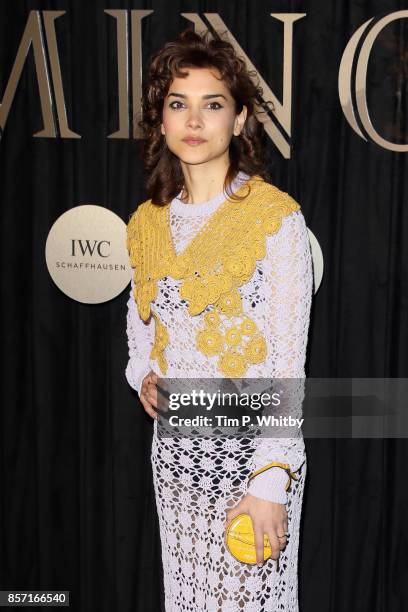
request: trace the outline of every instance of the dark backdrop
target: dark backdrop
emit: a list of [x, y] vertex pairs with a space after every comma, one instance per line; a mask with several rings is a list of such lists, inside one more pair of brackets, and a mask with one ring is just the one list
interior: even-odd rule
[[[324, 253], [325, 271], [322, 284], [314, 299], [308, 349], [307, 375], [319, 377], [405, 377], [408, 371], [407, 316], [407, 154], [389, 151], [359, 137], [344, 119], [337, 91], [338, 70], [344, 48], [353, 33], [365, 20], [405, 8], [398, 0], [210, 1], [79, 1], [18, 0], [0, 3], [0, 95], [2, 99], [30, 9], [68, 11], [56, 24], [69, 126], [83, 136], [80, 140], [32, 138], [43, 127], [31, 50], [0, 142], [1, 242], [1, 349], [2, 353], [1, 418], [0, 589], [68, 589], [73, 610], [106, 612], [155, 611], [163, 608], [160, 544], [149, 460], [152, 424], [123, 376], [127, 360], [125, 325], [127, 290], [109, 303], [88, 306], [69, 299], [55, 285], [47, 271], [44, 252], [48, 230], [61, 213], [79, 204], [94, 203], [113, 209], [124, 221], [145, 197], [138, 140], [107, 138], [117, 127], [116, 47], [115, 22], [102, 11], [111, 8], [153, 9], [143, 23], [143, 56], [145, 64], [150, 54], [188, 25], [181, 12], [218, 12], [277, 96], [282, 97], [282, 24], [270, 17], [271, 11], [307, 13], [294, 27], [293, 92], [291, 158], [286, 160], [270, 141], [268, 147], [274, 183], [296, 198]], [[407, 445], [405, 440], [307, 440], [309, 467], [305, 497], [300, 558], [300, 600], [302, 612], [406, 611], [406, 484]], [[383, 136], [400, 143], [407, 142], [407, 20], [389, 24], [376, 41], [369, 63], [367, 92], [373, 124]]]

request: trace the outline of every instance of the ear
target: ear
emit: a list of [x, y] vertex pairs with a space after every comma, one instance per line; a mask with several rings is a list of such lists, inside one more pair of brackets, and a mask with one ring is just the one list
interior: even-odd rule
[[162, 122], [161, 125], [161, 134], [164, 135], [165, 135], [165, 132], [164, 127]]
[[247, 116], [247, 108], [244, 104], [242, 110], [239, 115], [236, 116], [234, 130], [234, 135], [239, 135], [241, 132], [244, 126], [245, 121]]

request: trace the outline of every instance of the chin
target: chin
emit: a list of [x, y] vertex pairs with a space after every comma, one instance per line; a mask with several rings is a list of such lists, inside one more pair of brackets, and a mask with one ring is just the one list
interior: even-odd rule
[[208, 155], [202, 155], [204, 154], [196, 155], [186, 155], [185, 152], [184, 152], [176, 156], [181, 160], [179, 161], [181, 161], [186, 164], [198, 164], [203, 163], [209, 160], [209, 159]]

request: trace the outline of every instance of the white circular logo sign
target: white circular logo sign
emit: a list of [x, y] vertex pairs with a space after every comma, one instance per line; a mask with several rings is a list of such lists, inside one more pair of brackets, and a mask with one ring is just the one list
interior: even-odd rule
[[132, 275], [126, 244], [126, 225], [121, 218], [107, 208], [96, 205], [80, 205], [69, 210], [61, 215], [50, 229], [46, 243], [45, 254], [48, 270], [54, 282], [66, 295], [79, 302], [93, 304], [106, 302], [120, 294], [130, 282]]
[[311, 248], [311, 252], [313, 263], [314, 285], [314, 293], [316, 293], [321, 283], [323, 275], [324, 268], [324, 264], [323, 255], [320, 245], [317, 239], [311, 230], [307, 228], [309, 236], [309, 240]]

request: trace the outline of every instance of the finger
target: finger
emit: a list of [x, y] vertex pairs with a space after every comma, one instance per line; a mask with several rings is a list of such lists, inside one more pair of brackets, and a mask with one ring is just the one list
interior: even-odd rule
[[[160, 411], [164, 412], [168, 412], [169, 408], [168, 407], [169, 403], [169, 399], [167, 395], [163, 394], [162, 390], [156, 386], [157, 396], [157, 402], [160, 403]], [[158, 404], [157, 407], [159, 408]]]
[[143, 395], [140, 399], [145, 411], [153, 418], [157, 420], [158, 420], [158, 416], [157, 413], [152, 407], [149, 401], [148, 402], [144, 396]]
[[151, 405], [155, 407], [157, 410], [157, 389], [155, 385], [155, 384], [150, 382], [148, 385], [148, 390], [147, 392], [148, 396], [147, 398]]
[[143, 379], [142, 383], [142, 387], [145, 387], [149, 383], [152, 372], [150, 371]]
[[145, 379], [148, 384], [154, 383], [153, 376], [153, 372], [151, 371], [146, 375]]
[[[288, 539], [288, 519], [287, 512], [285, 512], [285, 515], [282, 520], [280, 526], [279, 523], [277, 527], [275, 530], [276, 534], [279, 539], [280, 546], [280, 550], [282, 550], [287, 545]], [[285, 536], [286, 537], [281, 537], [281, 536]]]
[[281, 551], [286, 547], [287, 543], [287, 537], [279, 537], [277, 531], [277, 537], [279, 544], [279, 550]]
[[235, 509], [237, 508], [227, 508], [225, 511], [226, 515], [225, 522], [225, 526], [227, 526], [240, 512]]
[[283, 551], [285, 548], [287, 544], [287, 539], [285, 538], [279, 538], [279, 547], [280, 551]]
[[226, 526], [237, 516], [246, 512], [247, 511], [247, 507], [246, 500], [242, 499], [238, 504], [232, 507], [228, 508], [225, 509], [226, 514], [225, 525]]
[[287, 519], [283, 519], [282, 523], [276, 530], [276, 534], [279, 540], [280, 548], [280, 550], [282, 550], [286, 547], [288, 540], [288, 524]]
[[152, 405], [152, 389], [150, 384], [148, 383], [145, 390], [143, 394], [143, 398], [151, 405]]
[[262, 565], [264, 562], [264, 530], [261, 524], [255, 522], [254, 527], [254, 536], [256, 555], [256, 561], [258, 565]]
[[237, 516], [243, 513], [242, 511], [230, 511], [226, 510], [226, 517], [224, 523], [224, 527], [226, 528], [236, 517]]
[[272, 530], [267, 530], [267, 533], [271, 548], [271, 558], [274, 559], [278, 559], [280, 552], [280, 543], [279, 539], [276, 534], [277, 533]]

